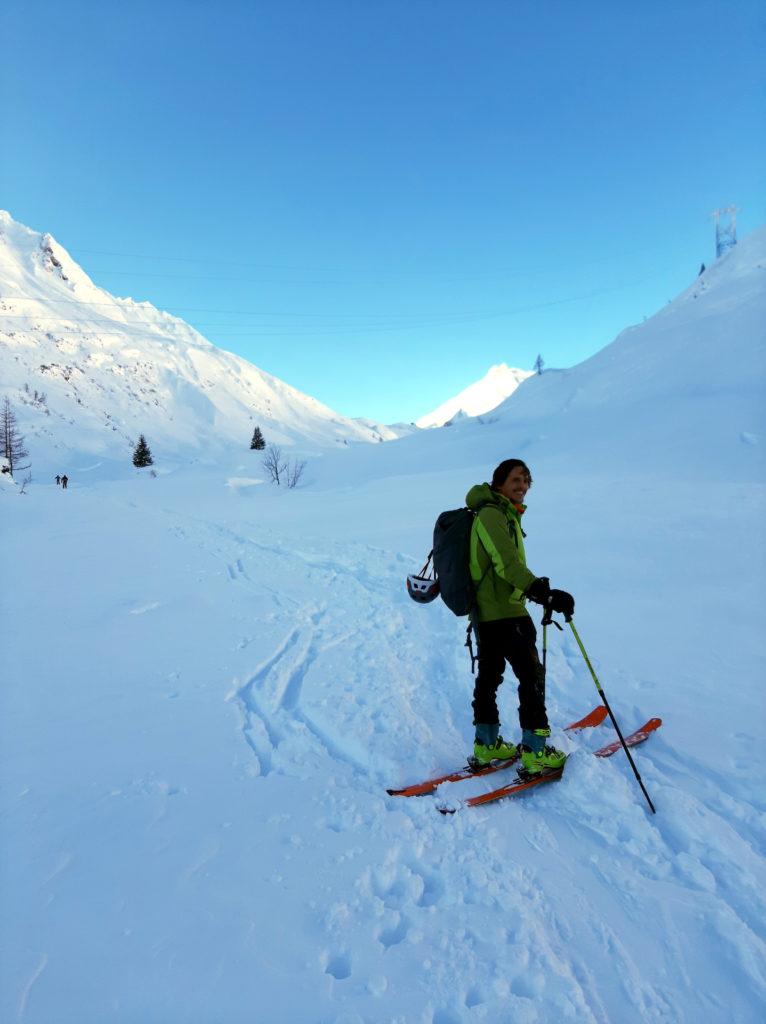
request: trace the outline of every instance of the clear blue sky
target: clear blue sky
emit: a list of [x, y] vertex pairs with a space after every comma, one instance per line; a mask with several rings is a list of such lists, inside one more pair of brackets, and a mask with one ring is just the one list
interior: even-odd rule
[[360, 0], [62, 2], [6, 0], [1, 10], [0, 206], [34, 229], [53, 233], [99, 285], [181, 315], [216, 344], [241, 355], [346, 414], [388, 421], [415, 419], [501, 362], [530, 368], [539, 351], [549, 366], [570, 366], [602, 348], [624, 327], [661, 308], [714, 256], [713, 208], [737, 204], [741, 237], [766, 221], [766, 9], [761, 0], [708, 2]]

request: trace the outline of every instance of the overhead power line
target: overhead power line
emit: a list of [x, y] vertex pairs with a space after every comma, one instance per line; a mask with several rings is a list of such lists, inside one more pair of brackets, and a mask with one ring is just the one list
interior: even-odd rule
[[[307, 319], [375, 321], [374, 326], [384, 326], [383, 321], [402, 320], [409, 323], [390, 325], [391, 329], [445, 325], [495, 319], [596, 297], [646, 282], [660, 276], [663, 271], [656, 271], [641, 278], [575, 295], [511, 309], [486, 311], [468, 310], [451, 312], [397, 313], [363, 312], [359, 313], [313, 312], [281, 312], [258, 310], [239, 310], [192, 307], [175, 307], [187, 313], [209, 313], [217, 315]], [[102, 307], [112, 308], [120, 303], [110, 302], [91, 302], [74, 299], [50, 299], [16, 294], [0, 296], [0, 302], [29, 301], [47, 304], [71, 304], [77, 306]], [[64, 319], [76, 323], [93, 323], [81, 318], [67, 317], [63, 312], [61, 317], [51, 316], [36, 316], [37, 320], [53, 320]], [[0, 312], [0, 317], [8, 318], [36, 317], [33, 313], [16, 313]], [[197, 326], [236, 327], [241, 325], [209, 323], [202, 322]], [[145, 319], [125, 320], [124, 323], [147, 327]]]
[[[283, 264], [222, 260], [214, 257], [190, 257], [186, 255], [162, 255], [143, 253], [131, 253], [109, 250], [93, 250], [81, 248], [67, 250], [72, 253], [169, 262], [194, 263], [294, 273], [322, 273], [351, 274], [358, 280], [359, 266], [334, 267], [330, 266], [303, 266]], [[551, 273], [551, 263], [537, 265], [507, 268], [497, 267], [477, 272], [460, 273], [445, 275], [441, 272], [419, 271], [416, 276], [445, 281], [509, 275], [524, 276], [536, 273]], [[587, 261], [576, 260], [577, 266], [587, 266], [610, 262], [617, 258], [622, 259], [645, 252], [654, 251], [652, 246], [644, 246], [617, 254], [613, 252]], [[372, 269], [368, 271], [370, 279], [378, 280], [382, 277], [406, 278], [411, 280], [415, 276], [411, 271], [405, 272]], [[110, 272], [93, 270], [94, 273]], [[131, 273], [121, 271], [113, 273]]]
[[[406, 330], [421, 330], [426, 328], [459, 326], [488, 320], [505, 318], [594, 298], [650, 279], [660, 274], [653, 274], [648, 277], [609, 288], [598, 289], [585, 293], [528, 305], [509, 310], [467, 314], [454, 314], [449, 317], [435, 317], [431, 320], [397, 324], [363, 324], [350, 328], [325, 328], [316, 330], [272, 331], [249, 331], [228, 335], [228, 337], [289, 337], [318, 336], [391, 332]], [[118, 336], [125, 331], [94, 330], [79, 332], [80, 336]], [[144, 320], [122, 322], [125, 328], [136, 326], [144, 328], [144, 333], [149, 336], [148, 325]], [[65, 318], [70, 323], [80, 323], [93, 327], [93, 321], [75, 318]], [[33, 314], [4, 314], [0, 315], [7, 317], [34, 317]], [[232, 324], [220, 326], [236, 328], [241, 325]], [[39, 320], [57, 318], [38, 317]], [[198, 326], [215, 326], [210, 324]], [[193, 329], [198, 329], [190, 324]]]
[[[188, 312], [194, 312], [224, 315], [334, 319], [407, 319], [432, 318], [439, 315], [452, 316], [484, 315], [475, 311], [463, 311], [451, 314], [423, 313], [378, 313], [294, 312], [248, 311], [217, 309], [203, 309], [187, 307], [175, 307]], [[37, 301], [45, 303], [70, 303], [76, 306], [115, 307], [115, 302], [105, 303], [79, 302], [78, 300], [51, 300], [17, 295], [15, 296], [0, 296], [0, 301]], [[0, 312], [0, 317], [15, 317], [34, 316], [34, 313], [12, 313]], [[67, 315], [63, 313], [58, 317], [37, 317], [37, 319], [59, 319]], [[132, 322], [145, 323], [137, 320]], [[161, 313], [166, 311], [156, 310]]]
[[[378, 283], [383, 280], [428, 280], [436, 284], [507, 277], [524, 278], [542, 274], [550, 274], [561, 269], [561, 265], [552, 268], [550, 262], [534, 266], [488, 268], [480, 271], [463, 271], [447, 273], [423, 270], [400, 272], [383, 269], [361, 270], [357, 267], [305, 266], [230, 261], [207, 257], [192, 257], [177, 255], [161, 255], [75, 248], [69, 252], [154, 261], [236, 267], [282, 274], [304, 275], [325, 274], [347, 275], [346, 281], [330, 280], [326, 277], [310, 279], [304, 276], [267, 281], [260, 277], [259, 283], [293, 284], [297, 282], [323, 285], [370, 282]], [[176, 274], [153, 271], [90, 268], [87, 272], [90, 276], [115, 276], [177, 280], [201, 280], [213, 282], [243, 283], [252, 284], [252, 278], [213, 277], [208, 274]], [[578, 259], [567, 260], [563, 265], [567, 267], [573, 264], [579, 267], [593, 266], [651, 251], [649, 246], [614, 254], [614, 252], [585, 261]], [[10, 261], [0, 261], [10, 266]]]

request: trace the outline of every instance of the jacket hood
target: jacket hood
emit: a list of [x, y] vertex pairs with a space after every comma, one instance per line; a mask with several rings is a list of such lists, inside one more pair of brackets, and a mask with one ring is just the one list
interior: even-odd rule
[[520, 517], [526, 509], [526, 505], [517, 505], [491, 488], [490, 484], [486, 482], [472, 486], [466, 496], [466, 504], [468, 508], [473, 510], [481, 503], [490, 502], [496, 505], [507, 514], [511, 511]]
[[484, 502], [491, 502], [502, 507], [502, 502], [507, 500], [492, 490], [487, 482], [472, 486], [465, 497], [467, 508], [474, 509], [480, 504]]

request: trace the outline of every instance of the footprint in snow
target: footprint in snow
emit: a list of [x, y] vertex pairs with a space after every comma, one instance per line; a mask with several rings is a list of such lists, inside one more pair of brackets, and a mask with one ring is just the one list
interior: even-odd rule
[[330, 957], [325, 968], [325, 973], [339, 981], [344, 980], [350, 977], [352, 972], [350, 956], [344, 953], [339, 953]]
[[403, 915], [397, 913], [395, 916], [396, 920], [392, 926], [383, 928], [378, 932], [377, 939], [386, 950], [402, 942], [407, 936], [409, 929], [409, 920]]

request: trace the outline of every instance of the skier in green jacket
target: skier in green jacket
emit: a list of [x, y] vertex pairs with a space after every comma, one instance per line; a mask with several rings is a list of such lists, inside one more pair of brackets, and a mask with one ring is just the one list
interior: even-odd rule
[[[526, 508], [523, 502], [532, 481], [530, 470], [522, 460], [509, 459], [502, 462], [494, 472], [491, 484], [484, 483], [472, 487], [466, 498], [467, 507], [478, 510], [474, 519], [470, 542], [470, 570], [477, 592], [476, 628], [478, 643], [478, 668], [473, 701], [475, 733], [474, 759], [483, 764], [496, 759], [512, 759], [520, 753], [524, 769], [533, 773], [559, 767], [564, 763], [565, 754], [545, 742], [550, 735], [545, 703], [545, 677], [536, 648], [536, 629], [525, 607], [527, 599], [542, 604], [552, 611], [571, 616], [574, 611], [574, 599], [566, 591], [551, 589], [547, 577], [536, 577], [526, 566], [521, 518]], [[506, 660], [518, 679], [519, 717], [522, 734], [520, 749], [502, 738], [495, 694], [503, 679]]]

